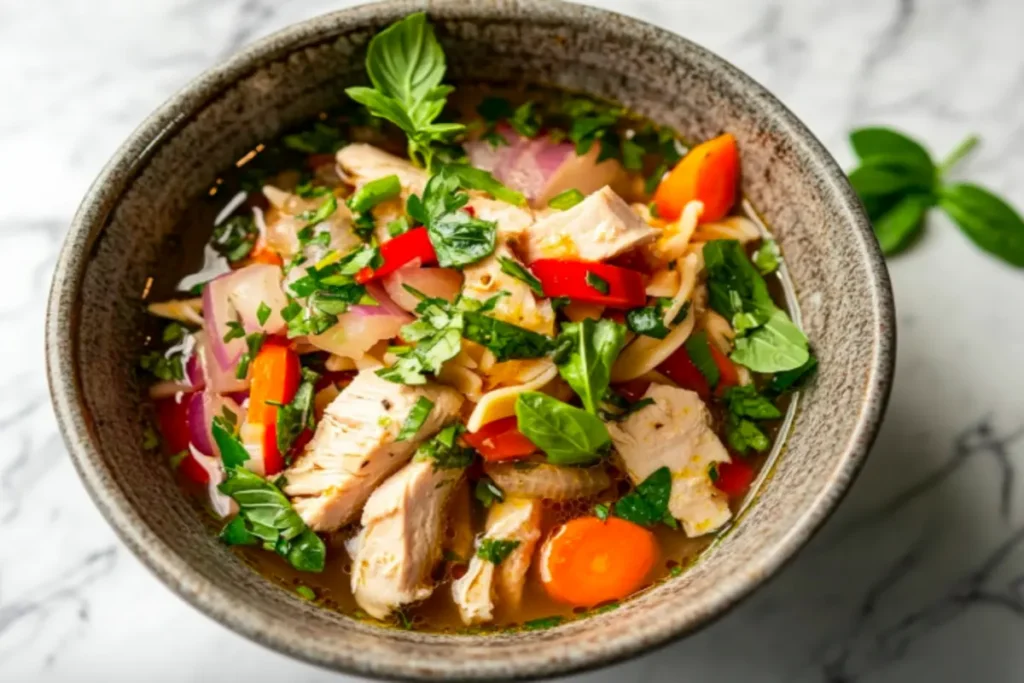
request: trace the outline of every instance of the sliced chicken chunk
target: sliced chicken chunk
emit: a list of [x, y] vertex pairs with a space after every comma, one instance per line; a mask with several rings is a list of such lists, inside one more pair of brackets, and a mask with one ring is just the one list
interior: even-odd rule
[[644, 397], [653, 399], [654, 403], [639, 410], [621, 422], [609, 422], [607, 426], [614, 445], [634, 483], [639, 483], [659, 468], [667, 465], [672, 475], [672, 487], [669, 504], [670, 513], [681, 522], [688, 536], [698, 536], [714, 531], [730, 520], [731, 514], [727, 496], [716, 488], [711, 481], [709, 468], [714, 463], [731, 461], [729, 455], [710, 425], [711, 415], [695, 391], [654, 384], [648, 390]]
[[452, 492], [461, 480], [463, 469], [436, 469], [433, 460], [411, 462], [390, 477], [371, 495], [364, 508], [361, 520], [363, 527], [354, 546], [356, 551], [352, 569], [351, 586], [357, 604], [370, 615], [378, 619], [385, 619], [397, 608], [426, 599], [434, 590], [433, 569], [441, 557], [441, 544], [445, 522], [445, 509]]
[[518, 240], [523, 238], [528, 232], [537, 219], [535, 213], [527, 207], [521, 207], [499, 200], [483, 196], [479, 193], [473, 193], [467, 205], [478, 218], [496, 223], [498, 241], [503, 243], [509, 240]]
[[499, 244], [491, 256], [463, 270], [464, 282], [463, 295], [481, 301], [485, 301], [499, 294], [504, 294], [495, 307], [488, 315], [512, 324], [549, 336], [554, 334], [555, 316], [550, 301], [546, 299], [539, 301], [525, 282], [502, 271], [500, 259], [509, 259], [519, 262], [507, 245]]
[[[450, 388], [429, 383], [421, 386], [410, 386], [393, 383], [380, 378], [372, 368], [360, 372], [326, 409], [313, 437], [302, 456], [285, 473], [285, 493], [292, 497], [293, 506], [307, 524], [316, 531], [333, 531], [354, 520], [373, 490], [381, 481], [408, 461], [419, 444], [459, 413], [463, 399], [460, 393]], [[400, 428], [420, 397], [425, 397], [434, 404], [427, 418], [414, 437], [403, 441], [396, 441]]]
[[603, 261], [655, 240], [659, 232], [645, 223], [622, 198], [607, 186], [591, 195], [575, 206], [565, 211], [551, 213], [535, 223], [520, 246], [527, 263], [543, 258], [559, 258], [589, 261]]
[[336, 159], [345, 179], [358, 187], [373, 180], [392, 175], [397, 175], [404, 194], [421, 194], [429, 177], [426, 171], [416, 166], [408, 160], [393, 155], [372, 145], [364, 143], [353, 143], [342, 148], [337, 152]]
[[539, 500], [511, 498], [503, 502], [493, 505], [488, 516], [484, 535], [485, 539], [514, 541], [519, 543], [498, 566], [476, 555], [471, 558], [466, 573], [452, 584], [453, 597], [464, 623], [468, 625], [490, 622], [494, 616], [493, 612], [497, 601], [510, 609], [517, 609], [522, 599], [523, 587], [536, 544], [540, 536], [541, 504]]

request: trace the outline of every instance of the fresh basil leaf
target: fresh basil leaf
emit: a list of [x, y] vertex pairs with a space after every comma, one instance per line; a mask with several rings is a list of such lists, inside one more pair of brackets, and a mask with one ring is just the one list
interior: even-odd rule
[[728, 414], [726, 421], [726, 437], [731, 448], [738, 453], [743, 454], [752, 449], [761, 453], [770, 447], [770, 439], [750, 420], [739, 417], [733, 414]]
[[741, 244], [734, 240], [714, 240], [706, 243], [703, 252], [708, 279], [709, 303], [713, 310], [731, 321], [739, 314], [748, 314], [752, 316], [757, 325], [763, 324], [776, 308], [764, 280], [747, 257]]
[[259, 544], [260, 540], [246, 527], [246, 523], [244, 517], [240, 516], [236, 516], [222, 529], [219, 535], [220, 539], [228, 546], [250, 546]]
[[963, 183], [943, 187], [940, 192], [939, 205], [975, 244], [992, 254], [1015, 266], [1024, 267], [1024, 222], [1016, 210], [999, 197], [977, 185]]
[[776, 271], [779, 265], [780, 257], [778, 246], [774, 240], [766, 239], [754, 253], [752, 260], [762, 275], [767, 275]]
[[249, 460], [248, 452], [234, 434], [228, 431], [220, 424], [218, 420], [214, 420], [211, 429], [213, 438], [221, 455], [222, 461], [226, 470], [243, 467], [245, 462]]
[[434, 406], [433, 402], [424, 396], [420, 396], [414, 404], [402, 425], [398, 435], [395, 441], [404, 441], [414, 437], [425, 422]]
[[818, 362], [817, 358], [811, 355], [803, 365], [795, 369], [778, 373], [771, 378], [766, 389], [767, 393], [774, 396], [778, 396], [788, 391], [794, 391], [802, 387], [817, 370]]
[[536, 102], [529, 101], [524, 103], [515, 109], [512, 115], [508, 120], [509, 125], [520, 135], [527, 138], [534, 138], [539, 134], [541, 127], [541, 121], [539, 115], [535, 110]]
[[554, 209], [562, 211], [567, 210], [577, 205], [583, 201], [586, 197], [578, 190], [573, 188], [564, 191], [555, 196], [549, 201], [548, 206]]
[[496, 566], [500, 564], [522, 543], [518, 540], [483, 538], [476, 550], [476, 556], [491, 563]]
[[589, 318], [577, 323], [563, 323], [559, 340], [570, 340], [573, 346], [567, 357], [558, 367], [559, 374], [580, 397], [586, 410], [596, 416], [601, 402], [608, 390], [612, 366], [625, 344], [626, 327], [608, 319], [597, 321]]
[[161, 335], [161, 340], [167, 344], [181, 342], [188, 333], [188, 329], [178, 322], [171, 321], [164, 328]]
[[524, 392], [518, 396], [515, 407], [518, 428], [524, 435], [546, 454], [548, 461], [557, 465], [586, 465], [601, 459], [609, 449], [611, 440], [604, 423], [596, 416], [584, 410], [571, 406], [545, 394], [537, 392]]
[[401, 185], [397, 175], [392, 174], [367, 182], [354, 193], [346, 202], [349, 209], [355, 213], [361, 213], [369, 211], [380, 204], [396, 197], [401, 193]]
[[684, 343], [687, 354], [692, 362], [707, 380], [709, 385], [712, 389], [717, 385], [720, 378], [720, 371], [711, 351], [705, 331], [700, 331], [690, 335]]
[[520, 263], [514, 259], [502, 256], [498, 258], [500, 265], [501, 271], [527, 284], [533, 292], [539, 297], [543, 297], [544, 295], [542, 284], [535, 276]]
[[928, 151], [918, 142], [901, 133], [891, 129], [879, 127], [857, 129], [850, 134], [850, 142], [856, 154], [864, 161], [876, 159], [899, 159], [903, 165], [914, 166], [934, 172], [934, 164]]
[[907, 247], [921, 233], [924, 217], [935, 201], [932, 197], [924, 195], [910, 195], [902, 199], [893, 207], [874, 221], [873, 228], [883, 254], [890, 255], [898, 253]]
[[588, 271], [585, 277], [586, 284], [603, 295], [608, 295], [610, 288], [609, 282], [592, 271]]
[[496, 223], [473, 217], [464, 212], [453, 212], [433, 221], [428, 227], [428, 235], [437, 255], [439, 266], [447, 268], [460, 268], [481, 260], [493, 253], [496, 245]]
[[663, 312], [659, 306], [647, 306], [628, 310], [625, 317], [627, 326], [634, 333], [658, 339], [663, 339], [668, 336], [670, 329], [663, 323]]
[[292, 567], [300, 571], [318, 573], [324, 570], [326, 559], [326, 546], [316, 533], [307, 527], [290, 545], [286, 556]]
[[525, 206], [527, 202], [526, 197], [521, 193], [506, 186], [486, 170], [463, 164], [447, 164], [444, 168], [449, 173], [458, 179], [462, 188], [477, 190], [488, 193], [498, 200], [517, 206]]
[[635, 490], [623, 497], [614, 505], [613, 514], [622, 519], [643, 526], [652, 526], [660, 522], [667, 522], [668, 518], [674, 521], [668, 509], [672, 486], [672, 475], [668, 467], [662, 467], [656, 470], [639, 484]]
[[544, 357], [551, 349], [553, 342], [551, 338], [512, 324], [476, 312], [468, 312], [463, 315], [466, 324], [463, 333], [465, 338], [485, 346], [494, 353], [498, 362], [516, 359], [528, 359]]
[[730, 387], [726, 392], [724, 398], [729, 411], [734, 415], [759, 420], [776, 419], [782, 416], [781, 411], [767, 398], [759, 394], [756, 388], [752, 385]]
[[315, 386], [319, 378], [319, 374], [307, 368], [301, 368], [302, 380], [291, 401], [278, 409], [276, 420], [276, 436], [278, 451], [287, 458], [294, 443], [304, 429], [315, 429], [313, 405], [315, 394]]
[[414, 457], [416, 461], [432, 460], [435, 469], [455, 469], [467, 467], [472, 463], [475, 453], [474, 449], [459, 444], [459, 438], [465, 431], [465, 427], [459, 423], [452, 423], [447, 426], [431, 439], [420, 445]]
[[746, 336], [737, 337], [734, 350], [730, 357], [734, 361], [756, 372], [767, 373], [781, 372], [798, 368], [808, 361], [809, 355], [807, 338], [783, 311], [776, 309], [767, 322]]
[[295, 512], [287, 498], [278, 488], [258, 475], [242, 467], [228, 467], [224, 481], [217, 486], [220, 492], [231, 497], [238, 503], [240, 512], [251, 525], [250, 530], [262, 538], [262, 533], [267, 529], [273, 529], [281, 539], [288, 541], [300, 535], [307, 528], [302, 518]]
[[423, 99], [442, 83], [446, 68], [445, 55], [424, 12], [418, 12], [407, 16], [375, 35], [368, 48], [366, 63], [367, 72], [376, 90], [388, 97], [410, 106]]

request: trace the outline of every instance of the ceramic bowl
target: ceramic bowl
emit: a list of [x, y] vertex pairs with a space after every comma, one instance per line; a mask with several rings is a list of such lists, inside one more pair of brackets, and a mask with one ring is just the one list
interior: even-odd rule
[[[117, 152], [89, 191], [69, 230], [53, 281], [45, 327], [52, 400], [69, 450], [89, 493], [123, 540], [168, 586], [208, 616], [268, 647], [329, 668], [373, 676], [410, 679], [533, 678], [595, 667], [639, 653], [703, 627], [765, 581], [802, 546], [836, 506], [862, 464], [882, 416], [892, 378], [894, 319], [889, 279], [868, 222], [842, 171], [814, 136], [768, 92], [728, 63], [685, 39], [639, 21], [600, 10], [544, 0], [449, 0], [432, 2], [396, 1], [359, 7], [307, 21], [266, 38], [199, 77], [150, 116]], [[820, 373], [803, 395], [786, 447], [737, 525], [686, 573], [624, 603], [619, 609], [543, 631], [487, 636], [438, 635], [381, 628], [317, 608], [267, 581], [242, 563], [210, 533], [175, 484], [165, 463], [142, 450], [144, 389], [134, 375], [145, 316], [140, 299], [148, 277], [179, 267], [181, 246], [173, 231], [186, 206], [253, 145], [343, 99], [345, 86], [364, 81], [363, 52], [371, 35], [410, 12], [427, 8], [449, 58], [449, 81], [520, 81], [560, 86], [611, 99], [699, 141], [728, 130], [737, 137], [742, 154], [743, 191], [773, 229], [787, 262], [803, 324], [820, 360]]]

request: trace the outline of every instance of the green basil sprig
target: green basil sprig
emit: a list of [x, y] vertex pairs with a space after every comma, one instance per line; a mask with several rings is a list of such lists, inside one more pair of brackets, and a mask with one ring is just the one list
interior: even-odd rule
[[537, 392], [524, 392], [518, 396], [515, 408], [518, 428], [528, 439], [544, 452], [549, 462], [558, 465], [587, 465], [601, 459], [611, 447], [610, 435], [601, 419], [585, 410], [571, 406], [550, 396]]
[[861, 164], [849, 174], [850, 180], [865, 206], [883, 253], [891, 256], [905, 249], [921, 234], [928, 211], [934, 207], [941, 208], [962, 231], [981, 248], [1011, 264], [1024, 268], [1024, 218], [1003, 199], [978, 185], [967, 183], [948, 183], [947, 177], [951, 169], [972, 151], [979, 141], [977, 136], [968, 136], [942, 163], [936, 164], [929, 153], [920, 143], [897, 131], [885, 128], [863, 128], [851, 133], [850, 140]]

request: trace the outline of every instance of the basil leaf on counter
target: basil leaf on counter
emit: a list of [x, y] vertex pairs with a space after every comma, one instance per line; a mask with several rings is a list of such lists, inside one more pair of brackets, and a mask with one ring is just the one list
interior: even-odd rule
[[910, 245], [920, 234], [924, 226], [924, 218], [928, 211], [933, 206], [934, 201], [931, 197], [923, 195], [911, 195], [902, 199], [893, 207], [880, 216], [874, 223], [874, 232], [884, 254], [894, 254], [898, 253]]
[[970, 239], [981, 248], [1015, 266], [1024, 267], [1024, 221], [1014, 208], [999, 197], [977, 185], [963, 183], [946, 186], [940, 190], [939, 205]]
[[596, 416], [601, 402], [607, 393], [610, 382], [611, 368], [625, 344], [626, 328], [615, 321], [604, 319], [597, 321], [589, 318], [577, 323], [563, 323], [559, 341], [569, 340], [572, 345], [567, 357], [558, 365], [559, 374], [580, 397], [586, 410]]
[[601, 459], [610, 448], [611, 440], [604, 423], [596, 416], [584, 410], [571, 406], [545, 394], [537, 392], [524, 392], [518, 396], [515, 407], [518, 428], [524, 435], [546, 454], [548, 461], [557, 465], [586, 465]]

